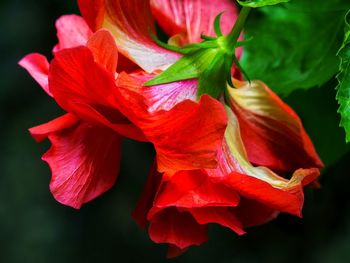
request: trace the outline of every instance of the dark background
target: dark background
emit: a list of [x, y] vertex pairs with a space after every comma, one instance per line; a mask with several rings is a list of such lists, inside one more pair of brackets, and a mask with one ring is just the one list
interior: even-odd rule
[[[28, 134], [27, 128], [46, 122], [60, 115], [62, 110], [52, 101], [17, 63], [26, 53], [39, 52], [51, 57], [50, 50], [56, 42], [54, 26], [55, 19], [64, 14], [78, 13], [75, 1], [43, 0], [0, 0], [0, 84], [0, 258], [0, 262], [28, 262], [32, 263], [51, 262], [168, 262], [165, 258], [165, 246], [154, 244], [149, 239], [146, 231], [139, 229], [130, 215], [145, 181], [147, 173], [152, 161], [153, 149], [148, 145], [125, 141], [123, 148], [123, 156], [121, 172], [117, 186], [96, 200], [86, 205], [79, 211], [60, 205], [52, 197], [48, 188], [50, 172], [46, 164], [39, 159], [49, 146], [49, 143], [36, 144]], [[349, 196], [350, 174], [350, 153], [346, 154], [343, 129], [338, 128], [339, 118], [336, 113], [337, 105], [334, 100], [336, 81], [332, 80], [324, 86], [305, 92], [296, 92], [286, 99], [301, 116], [321, 155], [327, 166], [320, 180], [323, 187], [319, 190], [307, 189], [303, 220], [287, 215], [282, 215], [276, 220], [266, 225], [249, 229], [247, 235], [239, 237], [225, 228], [210, 226], [210, 241], [200, 247], [191, 248], [186, 254], [173, 260], [173, 262], [214, 262], [219, 263], [238, 262], [350, 262], [350, 200]]]

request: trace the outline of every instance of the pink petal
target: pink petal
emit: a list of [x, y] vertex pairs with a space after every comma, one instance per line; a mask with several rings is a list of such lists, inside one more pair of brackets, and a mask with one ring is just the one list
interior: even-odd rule
[[53, 52], [57, 52], [63, 49], [75, 47], [80, 46], [85, 46], [88, 40], [92, 34], [92, 32], [82, 17], [75, 15], [66, 15], [59, 18], [56, 22], [57, 36], [60, 42], [55, 46]]
[[185, 44], [197, 42], [201, 42], [201, 34], [211, 36], [215, 36], [214, 27], [213, 27], [215, 18], [219, 13], [223, 12], [221, 19], [221, 28], [224, 34], [228, 34], [232, 28], [237, 18], [238, 10], [233, 1], [229, 0], [150, 0], [152, 11], [157, 21], [165, 32], [170, 36], [179, 35], [181, 44]]
[[148, 72], [152, 72], [158, 69], [164, 69], [180, 58], [179, 54], [166, 50], [155, 44], [150, 35], [150, 32], [154, 32], [154, 22], [151, 14], [149, 0], [130, 0], [126, 1], [120, 0], [107, 0], [103, 1], [99, 0], [79, 0], [79, 6], [82, 14], [94, 31], [101, 28], [105, 28], [110, 30], [115, 38], [118, 47], [121, 53], [133, 61]]
[[26, 69], [29, 73], [37, 82], [44, 90], [48, 95], [52, 97], [52, 93], [50, 92], [48, 84], [48, 80], [49, 64], [45, 56], [42, 55], [37, 53], [33, 53], [24, 57], [19, 63], [19, 65]]
[[45, 154], [42, 159], [50, 165], [52, 173], [52, 178], [50, 184], [50, 189], [56, 200], [63, 204], [70, 206], [77, 209], [86, 203], [100, 195], [112, 187], [116, 180], [119, 172], [120, 152], [120, 136], [109, 129], [96, 126], [92, 126], [84, 122], [80, 123], [64, 130], [51, 133], [48, 136], [52, 144], [51, 148]]

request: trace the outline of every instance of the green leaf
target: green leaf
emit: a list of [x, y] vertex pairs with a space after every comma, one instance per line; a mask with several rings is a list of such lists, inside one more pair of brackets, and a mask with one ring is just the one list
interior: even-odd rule
[[271, 5], [275, 5], [284, 2], [288, 2], [291, 0], [237, 0], [240, 5], [254, 8], [266, 6]]
[[246, 38], [253, 37], [252, 41], [246, 43], [241, 61], [243, 67], [252, 79], [259, 79], [265, 82], [280, 95], [287, 95], [296, 89], [307, 89], [324, 84], [337, 73], [339, 63], [336, 54], [343, 40], [343, 18], [346, 12], [350, 7], [350, 0], [294, 0], [289, 3], [258, 9], [251, 13], [245, 28]]
[[338, 110], [341, 116], [340, 126], [344, 127], [346, 134], [346, 142], [350, 142], [350, 9], [345, 17], [346, 30], [345, 28], [345, 36], [344, 41], [338, 53], [338, 56], [341, 60], [339, 68], [340, 72], [337, 77], [339, 84], [337, 87], [337, 93], [336, 98], [340, 106]]

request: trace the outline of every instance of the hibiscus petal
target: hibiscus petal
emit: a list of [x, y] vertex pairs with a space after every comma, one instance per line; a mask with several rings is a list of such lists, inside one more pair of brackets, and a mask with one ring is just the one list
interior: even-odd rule
[[148, 72], [152, 72], [158, 69], [164, 69], [180, 58], [180, 55], [162, 48], [155, 44], [150, 35], [150, 32], [154, 32], [154, 22], [151, 14], [149, 0], [108, 0], [102, 1], [100, 0], [78, 1], [80, 9], [84, 17], [88, 22], [94, 31], [100, 28], [105, 28], [110, 30], [115, 38], [118, 47], [121, 53], [133, 61]]
[[241, 130], [241, 135], [248, 154], [249, 159], [252, 163], [268, 167], [272, 169], [284, 171], [292, 171], [301, 168], [322, 167], [323, 165], [315, 150], [313, 145], [302, 124], [296, 113], [275, 94], [263, 83], [259, 81], [255, 81], [251, 83], [235, 81], [236, 89], [229, 89], [232, 107], [238, 117]]
[[201, 208], [194, 208], [188, 209], [188, 210], [196, 220], [199, 224], [206, 224], [213, 223], [218, 224], [231, 229], [233, 231], [239, 235], [241, 235], [245, 234], [245, 232], [242, 228], [242, 224], [233, 212], [233, 211], [226, 207], [205, 207]]
[[118, 60], [118, 50], [114, 40], [111, 34], [106, 30], [99, 30], [89, 39], [87, 43], [87, 47], [89, 48], [93, 55], [96, 63], [105, 67], [107, 71], [112, 72], [110, 73], [115, 74], [117, 66]]
[[204, 171], [198, 170], [194, 170], [192, 171], [180, 171], [173, 175], [168, 180], [166, 174], [164, 177], [166, 181], [164, 182], [162, 187], [159, 191], [153, 205], [154, 206], [149, 213], [149, 218], [153, 217], [154, 214], [167, 207], [174, 206], [180, 208], [187, 208], [216, 207], [236, 207], [238, 204], [240, 199], [239, 194], [215, 179], [208, 176]]
[[168, 208], [163, 211], [155, 218], [151, 221], [149, 229], [149, 233], [151, 240], [157, 243], [166, 243], [174, 245], [180, 249], [184, 249], [190, 246], [195, 245], [199, 245], [208, 240], [207, 233], [207, 228], [205, 225], [201, 225], [197, 223], [190, 213], [186, 212], [180, 212], [173, 208]]
[[49, 134], [59, 132], [62, 130], [69, 128], [78, 123], [79, 120], [72, 114], [68, 113], [47, 123], [28, 129], [32, 137], [38, 142], [40, 142], [47, 138]]
[[154, 162], [149, 173], [145, 187], [137, 204], [135, 208], [132, 213], [132, 217], [133, 217], [140, 227], [145, 228], [147, 224], [147, 215], [153, 204], [153, 201], [155, 197], [159, 187], [161, 181], [162, 175], [158, 172], [157, 171], [157, 166], [156, 162]]
[[[80, 118], [92, 123], [101, 124], [108, 126], [123, 135], [138, 140], [145, 140], [141, 131], [129, 122], [125, 116], [121, 114], [113, 98], [116, 89], [114, 75], [106, 70], [105, 67], [111, 68], [114, 63], [113, 58], [110, 54], [111, 50], [101, 49], [99, 55], [96, 54], [96, 49], [93, 54], [88, 47], [78, 47], [76, 48], [66, 49], [56, 53], [55, 58], [51, 64], [49, 76], [50, 87], [58, 104], [67, 111], [74, 114]], [[104, 40], [109, 39], [105, 37], [106, 32], [97, 32], [94, 37], [100, 37]], [[94, 56], [99, 61], [103, 61], [107, 63], [106, 65], [101, 65], [95, 62]], [[111, 46], [105, 40], [106, 47]], [[95, 38], [94, 43], [98, 42]], [[107, 55], [103, 54], [106, 51]]]
[[201, 168], [215, 168], [217, 164], [216, 159], [216, 153], [218, 148], [222, 141], [227, 122], [225, 111], [221, 103], [206, 95], [202, 96], [199, 103], [188, 100], [179, 103], [169, 110], [162, 110], [154, 112], [150, 112], [145, 98], [135, 92], [135, 89], [142, 87], [142, 82], [125, 74], [120, 73], [117, 80], [117, 85], [122, 94], [125, 106], [120, 108], [127, 117], [142, 130], [148, 140], [154, 144], [157, 154], [158, 170], [161, 172], [167, 172], [171, 174], [179, 170], [191, 170]]
[[260, 202], [276, 210], [286, 212], [297, 215], [300, 215], [303, 202], [303, 193], [302, 186], [311, 182], [319, 176], [319, 169], [315, 168], [305, 169], [299, 169], [294, 172], [292, 178], [289, 180], [282, 177], [265, 167], [254, 167], [249, 161], [240, 134], [240, 129], [238, 119], [228, 107], [226, 107], [229, 120], [229, 124], [225, 134], [225, 139], [218, 154], [219, 167], [214, 170], [206, 170], [210, 176], [222, 178], [230, 186], [248, 199], [252, 199]]
[[219, 13], [223, 12], [221, 19], [221, 27], [223, 34], [228, 34], [232, 28], [237, 18], [237, 9], [233, 1], [229, 0], [150, 0], [152, 11], [157, 21], [166, 33], [171, 36], [179, 35], [181, 44], [185, 44], [197, 42], [202, 42], [201, 35], [202, 34], [209, 36], [215, 36], [214, 29], [214, 20]]
[[171, 243], [168, 247], [167, 258], [169, 258], [169, 259], [177, 257], [181, 255], [185, 252], [187, 251], [187, 247], [186, 249], [181, 249], [178, 247], [174, 245], [171, 245]]
[[52, 178], [50, 184], [51, 191], [56, 200], [63, 204], [70, 206], [77, 209], [86, 203], [100, 195], [112, 187], [116, 181], [119, 170], [121, 137], [110, 129], [96, 126], [92, 126], [84, 122], [81, 122], [76, 125], [58, 132], [53, 132], [48, 135], [52, 145], [48, 152], [43, 156], [43, 160], [49, 164], [52, 172]]
[[243, 198], [242, 197], [239, 205], [234, 211], [237, 216], [242, 223], [244, 227], [250, 227], [258, 225], [264, 224], [274, 219], [278, 216], [279, 212], [274, 209], [273, 209], [254, 200]]
[[56, 22], [57, 36], [60, 42], [55, 46], [53, 52], [57, 52], [63, 49], [75, 47], [80, 46], [84, 46], [92, 34], [92, 32], [87, 24], [83, 18], [77, 15], [66, 15], [59, 18]]
[[294, 188], [285, 190], [279, 189], [272, 186], [266, 182], [253, 177], [238, 173], [231, 173], [227, 178], [226, 183], [241, 194], [243, 196], [249, 199], [252, 199], [262, 203], [273, 209], [284, 212], [292, 214], [297, 216], [301, 216], [301, 211], [303, 204], [304, 199], [303, 194], [302, 186], [300, 185], [294, 187]]
[[49, 64], [46, 57], [40, 54], [36, 53], [33, 53], [26, 56], [21, 60], [20, 59], [19, 65], [26, 69], [29, 73], [37, 82], [44, 90], [48, 95], [52, 97], [52, 94], [49, 89], [48, 82]]

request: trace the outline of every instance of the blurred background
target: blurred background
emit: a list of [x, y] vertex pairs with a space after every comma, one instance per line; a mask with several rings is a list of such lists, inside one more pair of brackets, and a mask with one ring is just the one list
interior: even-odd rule
[[[62, 113], [58, 106], [41, 89], [17, 63], [26, 53], [39, 52], [51, 57], [51, 49], [56, 42], [54, 22], [61, 14], [78, 13], [75, 1], [48, 0], [0, 0], [0, 6], [0, 64], [0, 139], [0, 262], [8, 263], [75, 262], [167, 262], [165, 246], [157, 245], [149, 240], [147, 232], [139, 228], [130, 216], [146, 179], [147, 172], [152, 163], [153, 149], [149, 145], [125, 141], [123, 147], [123, 156], [120, 176], [116, 187], [78, 211], [61, 205], [54, 200], [49, 191], [50, 172], [48, 167], [39, 157], [49, 148], [49, 142], [36, 144], [27, 132], [27, 128], [49, 121]], [[294, 93], [286, 99], [300, 115], [320, 154], [327, 166], [320, 180], [322, 188], [318, 190], [307, 189], [303, 220], [287, 215], [280, 215], [278, 219], [266, 225], [250, 229], [246, 235], [239, 237], [225, 228], [210, 226], [210, 241], [200, 247], [193, 247], [185, 254], [172, 262], [215, 262], [219, 263], [234, 262], [318, 262], [350, 262], [350, 171], [350, 155], [344, 141], [344, 132], [338, 126], [339, 118], [336, 113], [337, 105], [335, 98], [335, 79], [325, 85], [305, 92], [301, 91]]]

